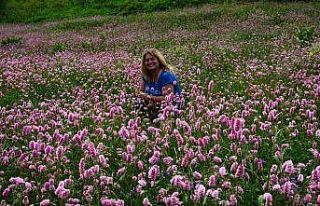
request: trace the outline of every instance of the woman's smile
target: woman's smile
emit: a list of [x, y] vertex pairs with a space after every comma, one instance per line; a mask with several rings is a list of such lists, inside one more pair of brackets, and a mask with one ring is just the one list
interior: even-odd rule
[[159, 62], [157, 58], [149, 54], [146, 54], [145, 59], [145, 64], [148, 70], [152, 70], [158, 68], [159, 66]]

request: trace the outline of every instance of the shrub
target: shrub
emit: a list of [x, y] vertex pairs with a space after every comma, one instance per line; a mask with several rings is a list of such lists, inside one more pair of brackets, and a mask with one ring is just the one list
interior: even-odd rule
[[316, 55], [320, 54], [320, 42], [319, 42], [312, 44], [309, 51], [310, 53], [310, 55]]
[[314, 36], [315, 31], [315, 27], [313, 26], [309, 26], [311, 27], [301, 27], [297, 29], [296, 36], [297, 40], [302, 44], [307, 44], [311, 42]]
[[1, 46], [13, 44], [18, 44], [22, 43], [22, 38], [17, 36], [13, 36], [11, 37], [7, 37], [1, 40], [0, 45]]
[[66, 51], [68, 47], [65, 43], [63, 43], [57, 42], [59, 43], [54, 43], [56, 44], [52, 45], [51, 49], [53, 53], [59, 52]]

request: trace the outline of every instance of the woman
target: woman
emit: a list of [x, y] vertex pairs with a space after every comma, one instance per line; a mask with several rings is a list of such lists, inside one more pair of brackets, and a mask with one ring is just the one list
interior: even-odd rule
[[145, 52], [142, 56], [141, 68], [142, 74], [142, 79], [140, 89], [141, 92], [139, 96], [144, 99], [149, 110], [154, 110], [155, 106], [165, 100], [165, 97], [172, 94], [179, 96], [181, 95], [181, 89], [179, 85], [176, 77], [171, 71], [171, 66], [167, 64], [162, 54], [156, 49], [150, 49]]

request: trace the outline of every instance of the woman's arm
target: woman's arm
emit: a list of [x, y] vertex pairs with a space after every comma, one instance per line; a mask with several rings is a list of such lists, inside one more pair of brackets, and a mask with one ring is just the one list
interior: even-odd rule
[[164, 86], [163, 85], [162, 92], [163, 96], [152, 96], [150, 97], [153, 102], [158, 103], [156, 102], [161, 102], [165, 100], [165, 96], [170, 95], [172, 92], [173, 94], [174, 89], [174, 85], [172, 84], [168, 84]]
[[145, 84], [143, 80], [141, 80], [140, 83], [140, 88], [139, 88], [141, 92], [145, 92], [144, 91]]

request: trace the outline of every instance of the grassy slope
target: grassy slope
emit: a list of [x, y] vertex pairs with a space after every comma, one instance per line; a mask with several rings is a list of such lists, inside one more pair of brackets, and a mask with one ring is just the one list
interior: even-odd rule
[[179, 8], [192, 5], [197, 5], [212, 2], [220, 2], [216, 0], [185, 0], [181, 1], [159, 0], [142, 0], [138, 1], [126, 0], [100, 1], [82, 1], [78, 0], [74, 1], [68, 0], [63, 0], [55, 1], [49, 0], [44, 2], [40, 1], [28, 0], [23, 2], [19, 2], [14, 0], [9, 0], [0, 4], [0, 22], [22, 22], [26, 23], [31, 22], [38, 22], [43, 21], [77, 17], [82, 17], [96, 15], [126, 14], [141, 12], [148, 12], [164, 10], [168, 10], [174, 8]]

